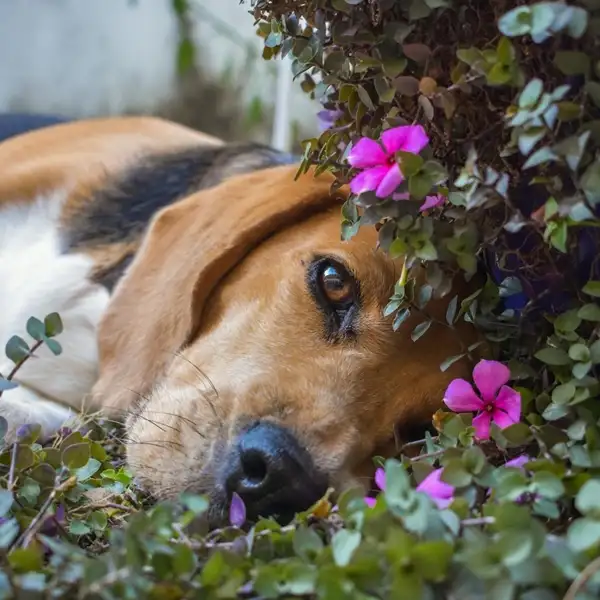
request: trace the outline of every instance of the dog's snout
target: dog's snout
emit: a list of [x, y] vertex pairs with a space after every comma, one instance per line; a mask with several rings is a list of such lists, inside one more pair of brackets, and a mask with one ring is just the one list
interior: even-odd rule
[[240, 435], [236, 441], [229, 456], [226, 481], [226, 485], [229, 497], [235, 492], [244, 500], [250, 518], [274, 516], [280, 520], [290, 521], [295, 513], [306, 509], [320, 498], [326, 491], [326, 477], [315, 468], [309, 453], [303, 448], [289, 430], [269, 422], [259, 422]]

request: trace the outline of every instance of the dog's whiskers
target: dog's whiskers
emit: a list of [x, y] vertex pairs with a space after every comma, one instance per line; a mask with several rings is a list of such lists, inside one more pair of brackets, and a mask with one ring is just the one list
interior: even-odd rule
[[[219, 393], [211, 379], [194, 363], [186, 357], [178, 350], [174, 355], [188, 363], [195, 370], [200, 382], [204, 385], [208, 384], [214, 396], [218, 401], [219, 397]], [[219, 425], [222, 425], [222, 418], [218, 413], [215, 404], [209, 394], [207, 394], [205, 390], [200, 390], [202, 399], [206, 401]]]

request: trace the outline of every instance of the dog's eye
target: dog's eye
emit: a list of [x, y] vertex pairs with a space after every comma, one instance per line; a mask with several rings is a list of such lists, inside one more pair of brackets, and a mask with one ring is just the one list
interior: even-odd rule
[[322, 268], [319, 278], [319, 282], [325, 298], [333, 305], [342, 307], [349, 304], [354, 300], [355, 288], [354, 281], [350, 274], [342, 267], [329, 263], [325, 263]]
[[324, 315], [325, 336], [329, 341], [336, 342], [349, 339], [356, 335], [357, 319], [361, 303], [360, 298], [359, 283], [357, 279], [341, 261], [332, 258], [322, 257], [317, 257], [310, 263], [307, 273], [307, 281], [309, 289], [318, 307]]

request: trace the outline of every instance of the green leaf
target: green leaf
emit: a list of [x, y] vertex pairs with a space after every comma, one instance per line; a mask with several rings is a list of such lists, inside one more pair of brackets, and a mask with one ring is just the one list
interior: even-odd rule
[[593, 364], [600, 364], [600, 340], [595, 341], [590, 347], [590, 357]]
[[507, 566], [515, 566], [528, 559], [533, 551], [533, 541], [530, 531], [521, 531], [514, 528], [509, 530], [500, 532], [498, 539], [494, 546], [495, 551], [499, 554], [503, 563]]
[[568, 354], [564, 350], [557, 348], [552, 348], [548, 347], [539, 351], [534, 354], [535, 358], [544, 363], [553, 366], [561, 366], [570, 364], [570, 360]]
[[520, 108], [531, 108], [535, 106], [542, 95], [543, 89], [543, 83], [538, 77], [530, 80], [520, 94], [518, 103]]
[[450, 543], [443, 541], [427, 541], [417, 544], [412, 551], [412, 562], [416, 570], [423, 579], [434, 582], [439, 583], [443, 582], [447, 576], [448, 571], [453, 554], [453, 547]]
[[443, 361], [440, 365], [440, 371], [444, 372], [447, 370], [454, 364], [463, 358], [468, 355], [465, 353], [461, 353], [461, 354], [449, 357]]
[[10, 510], [14, 501], [14, 497], [11, 491], [7, 490], [0, 490], [0, 517], [5, 517]]
[[181, 499], [186, 508], [191, 511], [196, 515], [202, 515], [207, 511], [209, 507], [209, 503], [208, 499], [204, 496], [199, 495], [195, 494], [189, 494], [187, 493], [182, 495]]
[[578, 511], [585, 515], [595, 515], [600, 516], [600, 479], [589, 479], [580, 489], [575, 500], [575, 505]]
[[64, 466], [65, 466], [71, 470], [84, 468], [90, 459], [90, 447], [88, 442], [84, 442], [77, 444], [71, 445], [64, 449], [62, 453], [61, 460]]
[[359, 97], [361, 101], [369, 110], [374, 111], [375, 107], [371, 98], [366, 90], [362, 85], [358, 85], [356, 89]]
[[45, 335], [45, 328], [43, 323], [38, 319], [34, 317], [30, 317], [26, 324], [26, 329], [29, 335], [34, 339], [39, 341], [43, 339]]
[[13, 363], [17, 364], [26, 358], [29, 354], [30, 350], [28, 344], [21, 337], [14, 335], [7, 341], [5, 348], [5, 354]]
[[26, 573], [34, 571], [41, 571], [43, 566], [43, 556], [41, 548], [39, 545], [33, 545], [26, 548], [18, 548], [13, 550], [8, 556], [9, 564], [16, 573]]
[[600, 542], [600, 521], [587, 518], [581, 518], [572, 522], [568, 530], [567, 537], [567, 541], [570, 547], [576, 552], [582, 552], [587, 550], [596, 545]]
[[524, 164], [522, 168], [524, 170], [540, 165], [544, 163], [556, 161], [558, 158], [557, 154], [549, 147], [542, 147], [529, 156], [527, 160]]
[[313, 561], [318, 554], [323, 550], [324, 545], [320, 536], [311, 528], [301, 525], [296, 530], [294, 533], [293, 545], [295, 553], [301, 558], [307, 561]]
[[86, 481], [98, 472], [101, 467], [101, 462], [94, 458], [90, 458], [88, 462], [82, 467], [75, 470], [75, 474], [77, 481], [82, 482]]
[[560, 478], [553, 474], [547, 471], [539, 471], [534, 474], [532, 481], [532, 488], [539, 494], [550, 500], [557, 500], [561, 498], [565, 492], [564, 486]]
[[600, 322], [600, 306], [596, 304], [589, 303], [580, 308], [578, 312], [578, 316], [582, 319], [588, 321], [596, 322]]
[[61, 317], [58, 313], [54, 312], [47, 315], [44, 320], [45, 334], [48, 337], [53, 337], [62, 333], [63, 331], [63, 325]]
[[86, 535], [92, 532], [91, 527], [84, 522], [79, 520], [72, 520], [69, 524], [68, 530], [72, 535], [79, 536]]
[[588, 80], [586, 83], [586, 91], [589, 96], [596, 107], [600, 109], [600, 82]]
[[418, 154], [409, 152], [399, 151], [396, 154], [396, 160], [405, 178], [409, 178], [412, 176], [417, 174], [424, 165], [424, 159]]
[[586, 53], [575, 51], [564, 50], [556, 52], [554, 62], [559, 70], [566, 75], [570, 76], [574, 75], [587, 74], [590, 69], [590, 59]]
[[411, 334], [411, 338], [414, 343], [421, 338], [428, 330], [432, 326], [432, 321], [428, 320], [421, 323], [415, 327]]
[[394, 320], [393, 325], [393, 331], [397, 331], [401, 326], [408, 318], [410, 316], [411, 312], [409, 308], [404, 308], [398, 312]]
[[105, 530], [108, 524], [108, 519], [106, 513], [99, 510], [96, 510], [91, 513], [87, 520], [87, 522], [95, 532], [101, 532]]
[[501, 33], [506, 36], [511, 37], [521, 36], [526, 34], [530, 31], [532, 20], [531, 12], [529, 6], [520, 6], [509, 11], [501, 16], [498, 21], [498, 28]]
[[569, 349], [568, 353], [570, 358], [574, 361], [587, 362], [590, 357], [590, 353], [588, 348], [584, 344], [578, 343], [572, 345]]
[[354, 553], [360, 544], [361, 539], [361, 535], [359, 531], [353, 531], [342, 529], [334, 534], [331, 543], [332, 551], [334, 560], [337, 566], [342, 567], [347, 566], [350, 562]]
[[575, 386], [571, 382], [559, 385], [553, 390], [552, 395], [552, 401], [556, 404], [566, 404], [572, 399], [575, 394], [576, 390]]
[[582, 291], [587, 295], [600, 298], [600, 281], [589, 281], [583, 286]]
[[456, 317], [457, 308], [458, 304], [458, 297], [456, 294], [450, 301], [447, 308], [446, 313], [446, 322], [451, 326], [453, 325]]
[[451, 460], [444, 468], [442, 475], [442, 480], [457, 488], [464, 487], [470, 484], [473, 476], [467, 471], [460, 460]]

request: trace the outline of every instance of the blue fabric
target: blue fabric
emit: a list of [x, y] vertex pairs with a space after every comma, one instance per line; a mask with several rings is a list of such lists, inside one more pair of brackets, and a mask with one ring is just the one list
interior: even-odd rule
[[24, 133], [60, 123], [68, 122], [69, 120], [58, 116], [38, 114], [16, 113], [0, 113], [0, 142]]

